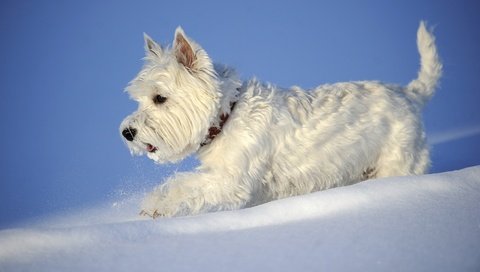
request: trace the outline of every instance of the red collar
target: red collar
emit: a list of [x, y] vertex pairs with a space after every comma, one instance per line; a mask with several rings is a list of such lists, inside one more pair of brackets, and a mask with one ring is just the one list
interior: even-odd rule
[[[207, 145], [212, 142], [217, 135], [220, 134], [224, 125], [227, 121], [229, 117], [229, 114], [227, 114], [223, 113], [222, 115], [221, 113], [219, 125], [218, 127], [214, 126], [210, 127], [208, 131], [209, 132], [205, 139], [200, 145], [200, 147]], [[235, 102], [231, 104], [231, 108], [230, 113], [232, 112], [235, 106], [236, 102]]]

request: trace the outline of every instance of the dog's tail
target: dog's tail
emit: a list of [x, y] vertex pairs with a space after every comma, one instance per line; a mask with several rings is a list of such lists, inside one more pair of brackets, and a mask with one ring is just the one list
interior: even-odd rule
[[439, 59], [435, 42], [435, 38], [432, 33], [433, 32], [427, 30], [425, 22], [421, 20], [417, 35], [417, 45], [420, 56], [421, 64], [417, 79], [410, 82], [407, 86], [407, 92], [416, 100], [423, 105], [432, 97], [437, 86], [442, 73], [442, 65]]

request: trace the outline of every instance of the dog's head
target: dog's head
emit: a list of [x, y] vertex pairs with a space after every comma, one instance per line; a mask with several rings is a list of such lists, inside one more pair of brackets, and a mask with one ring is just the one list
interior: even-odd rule
[[222, 95], [219, 89], [219, 81], [212, 62], [205, 51], [197, 44], [185, 35], [184, 31], [180, 27], [176, 30], [173, 44], [171, 48], [163, 48], [145, 34], [145, 48], [146, 54], [144, 66], [136, 78], [132, 80], [126, 89], [132, 99], [138, 102], [138, 110], [124, 119], [120, 127], [120, 133], [133, 154], [139, 155], [144, 154], [157, 162], [174, 162], [187, 156], [198, 149], [208, 132], [209, 128], [218, 114]]

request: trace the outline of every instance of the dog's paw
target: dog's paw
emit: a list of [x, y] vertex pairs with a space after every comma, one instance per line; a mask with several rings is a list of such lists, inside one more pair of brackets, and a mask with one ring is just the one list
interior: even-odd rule
[[172, 217], [182, 215], [187, 215], [191, 214], [191, 207], [193, 206], [192, 199], [179, 188], [180, 187], [169, 188], [162, 186], [155, 190], [145, 198], [142, 204], [141, 208], [140, 216], [149, 216], [153, 218], [162, 217]]
[[144, 210], [140, 210], [142, 211], [138, 214], [141, 216], [147, 216], [152, 218], [155, 219], [158, 217], [169, 217], [165, 214], [163, 213], [161, 213], [157, 210], [152, 211]]
[[158, 217], [163, 215], [158, 212], [158, 209], [161, 205], [162, 200], [165, 198], [168, 193], [168, 188], [165, 184], [160, 186], [159, 186], [146, 196], [142, 202], [140, 215], [143, 216], [149, 216], [153, 218], [154, 218]]
[[165, 202], [161, 201], [163, 202], [158, 203], [158, 206], [150, 208], [145, 207], [141, 210], [140, 215], [143, 216], [148, 216], [153, 218], [154, 219], [158, 217], [173, 217], [181, 215], [186, 215], [190, 214], [187, 203], [169, 203]]

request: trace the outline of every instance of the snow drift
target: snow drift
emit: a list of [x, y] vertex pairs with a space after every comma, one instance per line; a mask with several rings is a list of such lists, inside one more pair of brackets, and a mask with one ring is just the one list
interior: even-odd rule
[[43, 220], [39, 223], [21, 228], [0, 231], [0, 271], [270, 271], [274, 270], [287, 271], [480, 271], [480, 165], [459, 171], [414, 177], [399, 177], [366, 181], [358, 184], [276, 201], [248, 209], [189, 217], [151, 220], [137, 217], [137, 200], [140, 196], [107, 205]]

